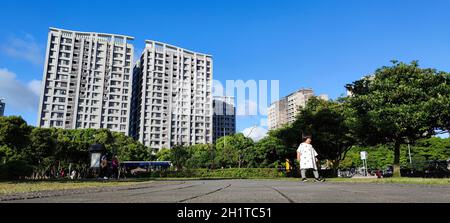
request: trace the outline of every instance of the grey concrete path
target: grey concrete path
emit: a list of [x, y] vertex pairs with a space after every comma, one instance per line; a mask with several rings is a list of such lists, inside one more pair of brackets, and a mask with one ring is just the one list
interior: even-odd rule
[[0, 197], [1, 202], [21, 202], [32, 203], [36, 202], [65, 203], [111, 203], [142, 203], [146, 202], [155, 203], [165, 202], [172, 203], [296, 203], [389, 203], [393, 202], [424, 203], [450, 203], [450, 186], [427, 185], [385, 184], [339, 183], [331, 183], [327, 182], [321, 183], [303, 183], [295, 181], [275, 180], [195, 180], [191, 181], [162, 181], [150, 182], [132, 187], [122, 187], [106, 190], [79, 190], [75, 193], [69, 191], [62, 193], [51, 193], [40, 197], [30, 197], [33, 199], [23, 199], [19, 196], [12, 199]]

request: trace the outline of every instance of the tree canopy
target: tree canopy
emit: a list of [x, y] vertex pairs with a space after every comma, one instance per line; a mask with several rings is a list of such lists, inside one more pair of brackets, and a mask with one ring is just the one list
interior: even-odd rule
[[356, 142], [349, 126], [351, 122], [349, 120], [347, 109], [342, 101], [326, 101], [313, 96], [307, 103], [306, 108], [301, 108], [299, 114], [296, 119], [292, 124], [276, 130], [270, 131], [268, 135], [281, 139], [285, 147], [290, 148], [297, 148], [302, 139], [302, 135], [308, 134], [312, 134], [313, 143], [314, 147], [318, 153], [320, 158], [335, 161], [336, 163], [344, 157], [346, 151]]
[[442, 129], [446, 127], [444, 123], [446, 119], [445, 115], [448, 111], [441, 111], [449, 106], [445, 103], [449, 97], [449, 89], [448, 74], [429, 68], [424, 69], [420, 68], [416, 60], [409, 64], [395, 62], [389, 67], [385, 66], [375, 71], [375, 74], [354, 82], [346, 86], [348, 90], [352, 92], [352, 96], [348, 100], [349, 106], [353, 111], [355, 119], [354, 131], [358, 138], [366, 145], [375, 145], [379, 144], [394, 145], [394, 176], [400, 176], [400, 148], [402, 144], [410, 143], [423, 138], [428, 138], [434, 135], [436, 129]]

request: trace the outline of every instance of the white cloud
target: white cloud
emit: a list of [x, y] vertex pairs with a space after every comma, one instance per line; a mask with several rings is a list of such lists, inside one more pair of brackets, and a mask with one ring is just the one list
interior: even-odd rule
[[236, 107], [236, 115], [241, 116], [253, 116], [258, 115], [257, 111], [257, 107], [258, 107], [256, 102], [251, 100], [246, 100], [238, 103], [238, 104]]
[[41, 85], [42, 81], [38, 80], [33, 80], [28, 83], [28, 87], [33, 93], [39, 97], [41, 94]]
[[43, 58], [44, 56], [41, 50], [41, 48], [36, 42], [32, 35], [26, 34], [24, 39], [15, 37], [9, 38], [6, 43], [0, 45], [0, 51], [5, 54], [13, 58], [17, 58], [26, 60], [36, 65], [41, 65], [43, 62]]
[[243, 130], [242, 133], [245, 135], [243, 136], [249, 137], [253, 139], [253, 141], [257, 142], [258, 141], [265, 137], [267, 134], [268, 130], [260, 126], [253, 126], [255, 127], [250, 127]]
[[30, 82], [25, 84], [18, 80], [15, 73], [11, 72], [6, 69], [0, 68], [0, 98], [5, 98], [6, 106], [7, 110], [11, 109], [11, 110], [23, 112], [37, 112], [39, 102], [40, 88], [40, 81], [34, 80]]

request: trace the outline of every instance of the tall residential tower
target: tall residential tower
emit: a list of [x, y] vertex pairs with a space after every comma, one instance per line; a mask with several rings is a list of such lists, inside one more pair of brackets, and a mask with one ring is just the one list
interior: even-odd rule
[[41, 98], [39, 108], [38, 127], [54, 127], [67, 129], [90, 128], [104, 128], [127, 134], [129, 133], [129, 120], [132, 89], [132, 76], [133, 46], [128, 42], [134, 39], [128, 36], [88, 32], [81, 32], [50, 28], [48, 39]]
[[213, 106], [214, 110], [213, 119], [213, 142], [222, 137], [227, 135], [231, 135], [236, 133], [236, 109], [234, 105], [234, 97], [220, 96], [216, 96], [213, 100]]
[[4, 116], [5, 107], [6, 105], [4, 101], [4, 99], [0, 98], [0, 117], [3, 116]]
[[270, 106], [268, 110], [268, 126], [269, 130], [279, 128], [286, 124], [290, 124], [294, 122], [297, 114], [299, 113], [300, 109], [305, 107], [307, 102], [313, 95], [313, 89], [304, 89], [302, 88], [293, 93], [289, 94], [288, 96], [284, 97], [277, 101], [273, 102]]
[[176, 145], [188, 145], [204, 143], [212, 143], [212, 119], [213, 115], [212, 104], [212, 94], [213, 63], [212, 56], [191, 51], [156, 41], [147, 40], [145, 48], [140, 59], [135, 66], [133, 76], [133, 90], [130, 134], [144, 144], [156, 150], [163, 148], [171, 148]]

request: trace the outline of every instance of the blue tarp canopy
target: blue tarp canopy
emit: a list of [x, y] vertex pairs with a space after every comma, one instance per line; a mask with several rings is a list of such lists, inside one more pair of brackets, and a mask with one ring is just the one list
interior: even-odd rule
[[124, 161], [119, 164], [125, 167], [139, 167], [143, 168], [152, 167], [170, 167], [171, 165], [170, 161]]

